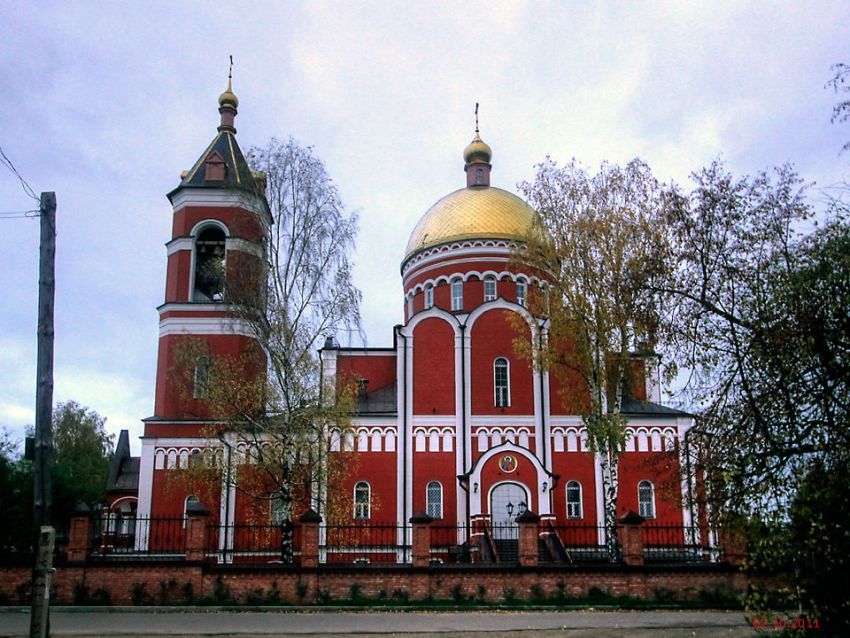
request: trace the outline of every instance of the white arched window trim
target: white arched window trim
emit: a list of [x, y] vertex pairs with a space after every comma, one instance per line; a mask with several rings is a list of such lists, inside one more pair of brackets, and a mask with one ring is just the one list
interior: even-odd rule
[[516, 300], [518, 305], [522, 306], [526, 306], [527, 289], [527, 285], [526, 280], [518, 279], [516, 283]]
[[582, 491], [580, 482], [573, 480], [567, 481], [566, 490], [567, 519], [581, 519], [583, 516], [583, 512]]
[[196, 301], [195, 297], [196, 281], [196, 269], [198, 257], [198, 250], [197, 243], [201, 234], [208, 230], [213, 229], [221, 230], [225, 239], [225, 261], [227, 257], [227, 241], [230, 236], [229, 229], [220, 220], [208, 219], [199, 222], [194, 226], [190, 234], [191, 235], [192, 247], [190, 268], [189, 297], [189, 301]]
[[200, 503], [199, 499], [194, 495], [189, 495], [184, 499], [183, 522], [183, 527], [186, 528], [188, 523], [188, 507], [189, 503]]
[[639, 515], [645, 518], [655, 518], [656, 513], [655, 504], [655, 496], [653, 484], [647, 480], [641, 480], [638, 485], [638, 495]]
[[209, 391], [209, 374], [210, 360], [208, 356], [204, 355], [199, 357], [196, 362], [194, 373], [193, 386], [193, 399], [207, 399]]
[[359, 481], [355, 483], [353, 492], [354, 512], [354, 518], [360, 520], [365, 520], [371, 518], [371, 487], [367, 481]]
[[491, 276], [484, 277], [484, 302], [494, 301], [497, 297], [497, 281], [495, 277]]
[[510, 407], [510, 365], [509, 360], [505, 357], [498, 357], [494, 360], [493, 367], [494, 391], [494, 403], [495, 407]]
[[430, 481], [426, 486], [426, 512], [430, 518], [439, 519], [443, 518], [443, 489], [440, 481]]
[[463, 310], [463, 279], [459, 278], [454, 278], [451, 283], [451, 311], [458, 311]]
[[428, 284], [425, 288], [424, 293], [424, 307], [426, 310], [431, 308], [434, 304], [434, 290], [432, 285]]

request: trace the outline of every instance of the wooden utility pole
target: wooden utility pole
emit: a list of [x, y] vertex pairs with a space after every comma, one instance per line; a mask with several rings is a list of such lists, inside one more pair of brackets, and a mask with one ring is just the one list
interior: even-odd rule
[[54, 536], [53, 528], [49, 528], [52, 502], [52, 490], [50, 470], [52, 458], [52, 418], [54, 329], [56, 198], [54, 192], [42, 192], [40, 202], [40, 221], [41, 225], [37, 341], [37, 374], [34, 461], [34, 529], [37, 560], [33, 576], [33, 601], [31, 615], [30, 638], [41, 638], [49, 634], [49, 577], [52, 572], [52, 559]]
[[52, 562], [55, 538], [54, 528], [45, 525], [40, 530], [36, 565], [33, 576], [33, 603], [31, 611], [30, 638], [46, 638], [49, 634], [49, 606], [50, 582], [53, 571]]

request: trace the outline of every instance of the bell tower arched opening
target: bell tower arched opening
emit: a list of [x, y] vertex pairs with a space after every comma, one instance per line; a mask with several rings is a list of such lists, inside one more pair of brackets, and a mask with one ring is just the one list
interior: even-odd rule
[[211, 226], [203, 229], [197, 237], [195, 247], [194, 287], [192, 300], [196, 302], [222, 302], [224, 298], [226, 246], [226, 238], [222, 229], [216, 226]]

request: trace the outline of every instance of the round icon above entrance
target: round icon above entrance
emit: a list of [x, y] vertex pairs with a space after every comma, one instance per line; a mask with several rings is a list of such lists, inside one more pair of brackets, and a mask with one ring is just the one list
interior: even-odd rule
[[500, 470], [506, 473], [511, 473], [516, 470], [518, 465], [517, 460], [514, 456], [510, 455], [504, 455], [499, 461], [499, 466]]

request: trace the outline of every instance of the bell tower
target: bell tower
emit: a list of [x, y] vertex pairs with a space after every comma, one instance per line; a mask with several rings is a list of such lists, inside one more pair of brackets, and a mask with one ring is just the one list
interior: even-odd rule
[[173, 210], [171, 239], [167, 243], [167, 268], [164, 303], [159, 306], [159, 336], [154, 415], [144, 420], [145, 428], [140, 473], [139, 514], [172, 514], [161, 507], [159, 499], [151, 503], [155, 470], [160, 470], [162, 452], [183, 436], [188, 446], [201, 446], [210, 424], [222, 421], [222, 414], [215, 414], [210, 405], [210, 372], [218, 361], [228, 360], [244, 367], [244, 375], [263, 374], [266, 362], [251, 325], [240, 310], [247, 303], [262, 303], [266, 257], [264, 244], [272, 217], [264, 193], [265, 175], [252, 173], [236, 139], [235, 119], [239, 102], [233, 90], [230, 74], [226, 91], [218, 98], [220, 121], [215, 137], [188, 171], [182, 172], [179, 184], [167, 195]]

